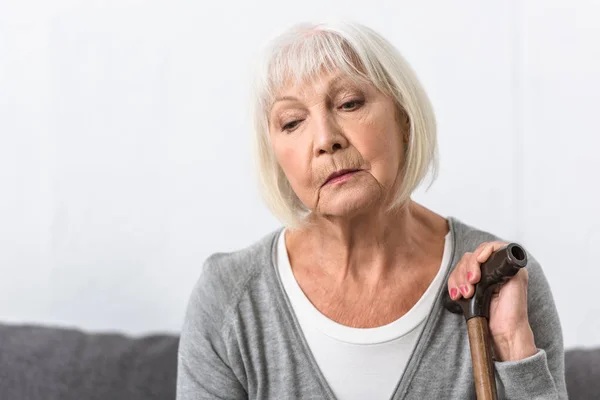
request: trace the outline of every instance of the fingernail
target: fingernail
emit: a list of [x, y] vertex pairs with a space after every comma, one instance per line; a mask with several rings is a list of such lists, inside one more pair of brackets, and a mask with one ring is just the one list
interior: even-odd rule
[[460, 290], [463, 295], [466, 295], [467, 294], [467, 290], [468, 290], [466, 286], [464, 285], [460, 285]]
[[473, 274], [470, 270], [467, 274], [467, 280], [470, 281], [472, 280]]
[[451, 298], [454, 299], [455, 299], [457, 295], [457, 291], [458, 292], [456, 288], [451, 288], [450, 293]]

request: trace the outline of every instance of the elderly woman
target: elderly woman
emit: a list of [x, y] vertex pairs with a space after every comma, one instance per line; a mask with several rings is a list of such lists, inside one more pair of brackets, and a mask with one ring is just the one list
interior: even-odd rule
[[[437, 172], [436, 125], [430, 101], [408, 64], [390, 43], [373, 30], [354, 22], [295, 26], [271, 42], [257, 75], [254, 97], [254, 124], [260, 180], [267, 205], [284, 225], [243, 250], [215, 254], [207, 259], [190, 298], [179, 349], [177, 399], [464, 399], [476, 397], [465, 317], [447, 311], [443, 305], [444, 296], [470, 298], [480, 277], [480, 266], [496, 250], [508, 243], [495, 236], [466, 224], [454, 217], [444, 217], [411, 200], [411, 194], [431, 169]], [[491, 304], [489, 323], [499, 396], [508, 399], [566, 399], [562, 330], [549, 286], [538, 262], [530, 254], [528, 266], [501, 287]]]

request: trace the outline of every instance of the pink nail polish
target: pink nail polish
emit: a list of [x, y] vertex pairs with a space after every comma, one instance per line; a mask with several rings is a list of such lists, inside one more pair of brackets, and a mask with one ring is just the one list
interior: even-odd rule
[[471, 281], [471, 280], [473, 276], [473, 274], [470, 270], [467, 274], [467, 280], [470, 281]]
[[468, 290], [466, 286], [464, 285], [460, 285], [460, 290], [463, 295], [466, 295], [467, 294], [467, 290]]
[[456, 298], [457, 294], [457, 289], [455, 288], [451, 288], [450, 293], [451, 298], [454, 299]]

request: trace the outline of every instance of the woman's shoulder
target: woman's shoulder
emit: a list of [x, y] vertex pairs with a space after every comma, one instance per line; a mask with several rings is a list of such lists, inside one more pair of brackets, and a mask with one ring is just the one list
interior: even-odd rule
[[458, 218], [452, 216], [448, 218], [458, 246], [464, 251], [474, 251], [482, 242], [499, 241], [509, 242], [509, 240], [482, 228], [477, 227]]
[[529, 285], [534, 291], [538, 286], [546, 289], [547, 285], [547, 281], [541, 266], [538, 260], [531, 252], [527, 244], [510, 238], [506, 236], [499, 235], [465, 222], [455, 217], [448, 217], [456, 237], [456, 248], [459, 254], [457, 261], [466, 252], [474, 252], [480, 244], [484, 242], [497, 241], [508, 243], [516, 243], [522, 246], [526, 251], [528, 260], [527, 267], [530, 276]]
[[217, 252], [210, 255], [204, 263], [201, 278], [212, 280], [217, 280], [226, 282], [228, 286], [234, 287], [246, 279], [258, 270], [262, 269], [264, 265], [270, 263], [273, 255], [273, 249], [279, 230], [275, 230], [265, 235], [245, 248], [240, 249], [228, 252]]
[[217, 314], [223, 312], [235, 302], [253, 277], [265, 270], [265, 266], [270, 265], [272, 259], [273, 251], [280, 229], [270, 232], [246, 247], [228, 252], [214, 252], [204, 262], [192, 291], [190, 301], [190, 308], [197, 309], [201, 307]]

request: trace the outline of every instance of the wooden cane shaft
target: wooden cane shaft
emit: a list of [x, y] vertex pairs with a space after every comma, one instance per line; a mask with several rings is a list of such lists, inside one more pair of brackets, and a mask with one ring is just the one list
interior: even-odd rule
[[484, 317], [475, 317], [468, 319], [467, 324], [474, 377], [477, 397], [477, 400], [497, 400], [497, 396], [494, 367], [492, 360], [491, 349], [491, 343], [487, 319]]

